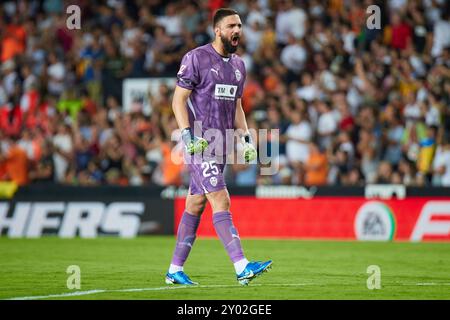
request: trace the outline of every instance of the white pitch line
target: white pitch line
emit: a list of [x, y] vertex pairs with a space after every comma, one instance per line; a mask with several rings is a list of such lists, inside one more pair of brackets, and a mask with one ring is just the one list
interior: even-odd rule
[[[236, 288], [242, 286], [236, 285], [198, 285], [196, 286], [167, 286], [161, 287], [141, 288], [119, 289], [98, 289], [86, 291], [79, 291], [68, 293], [57, 294], [36, 296], [31, 296], [8, 298], [4, 300], [34, 300], [78, 296], [88, 295], [100, 293], [130, 292], [158, 291], [167, 290], [189, 289], [200, 288]], [[285, 283], [281, 284], [251, 284], [250, 287], [256, 287], [267, 286], [278, 287], [282, 286], [291, 287], [297, 287], [304, 286], [319, 285], [314, 283], [304, 283], [290, 284]], [[402, 283], [399, 285], [412, 286], [450, 286], [450, 283], [409, 283]]]
[[450, 286], [450, 283], [418, 283], [415, 285], [420, 286]]
[[[172, 290], [183, 289], [206, 288], [213, 288], [242, 287], [238, 285], [198, 285], [196, 286], [170, 286], [147, 288], [142, 288], [120, 289], [100, 289], [85, 291], [80, 291], [69, 293], [35, 296], [30, 296], [9, 298], [5, 300], [33, 300], [65, 297], [78, 296], [94, 294], [98, 293], [127, 292], [134, 292], [153, 291]], [[304, 286], [309, 285], [304, 283], [300, 283], [298, 284], [251, 284], [251, 287], [260, 286]]]
[[80, 291], [69, 293], [58, 294], [48, 295], [36, 296], [18, 297], [6, 299], [7, 300], [33, 300], [51, 298], [64, 297], [77, 296], [94, 294], [99, 293], [105, 292], [108, 290], [90, 290], [88, 291]]

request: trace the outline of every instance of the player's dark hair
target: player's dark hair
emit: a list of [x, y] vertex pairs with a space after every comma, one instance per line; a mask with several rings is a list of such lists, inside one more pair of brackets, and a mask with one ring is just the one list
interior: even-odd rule
[[215, 13], [213, 19], [213, 27], [217, 27], [215, 26], [224, 18], [231, 15], [239, 15], [237, 11], [233, 9], [229, 8], [219, 8]]

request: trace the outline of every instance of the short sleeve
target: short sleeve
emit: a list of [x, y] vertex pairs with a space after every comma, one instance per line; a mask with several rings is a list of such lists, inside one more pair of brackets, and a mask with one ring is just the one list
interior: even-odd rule
[[246, 71], [244, 63], [242, 61], [242, 66], [240, 70], [241, 70], [242, 77], [242, 81], [240, 83], [238, 87], [237, 96], [239, 98], [241, 98], [243, 94], [243, 90], [245, 85], [246, 77]]
[[189, 51], [191, 52], [186, 53], [182, 60], [179, 70], [177, 74], [177, 85], [181, 87], [189, 90], [193, 90], [196, 85], [200, 82], [199, 75], [198, 60], [196, 56], [195, 52]]

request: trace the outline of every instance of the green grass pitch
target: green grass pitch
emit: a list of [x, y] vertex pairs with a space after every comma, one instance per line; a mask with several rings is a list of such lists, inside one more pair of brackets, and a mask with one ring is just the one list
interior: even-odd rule
[[[201, 285], [197, 287], [176, 287], [164, 285], [164, 277], [174, 248], [175, 237], [154, 237], [130, 239], [109, 238], [89, 239], [62, 239], [51, 237], [36, 239], [10, 239], [0, 236], [0, 299], [24, 297], [36, 297], [54, 299], [217, 299], [225, 300], [230, 299], [250, 300], [257, 299], [450, 299], [450, 243], [388, 243], [284, 240], [242, 240], [246, 256], [253, 260], [273, 259], [274, 263], [272, 270], [253, 281], [248, 287], [242, 287], [236, 281], [234, 269], [219, 240], [198, 238], [185, 267], [186, 273]], [[69, 275], [65, 272], [69, 265], [79, 265], [81, 272], [81, 289], [69, 290], [66, 285]], [[381, 289], [372, 290], [367, 289], [368, 265], [378, 265], [381, 270]]]

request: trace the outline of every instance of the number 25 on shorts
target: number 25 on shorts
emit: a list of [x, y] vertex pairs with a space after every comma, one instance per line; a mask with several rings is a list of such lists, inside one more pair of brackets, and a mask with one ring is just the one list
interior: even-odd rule
[[[219, 169], [216, 164], [214, 160], [212, 161], [206, 161], [201, 164], [201, 168], [204, 170], [202, 172], [204, 177], [208, 177], [212, 175], [216, 175], [219, 174]], [[208, 172], [209, 171], [211, 172]]]

